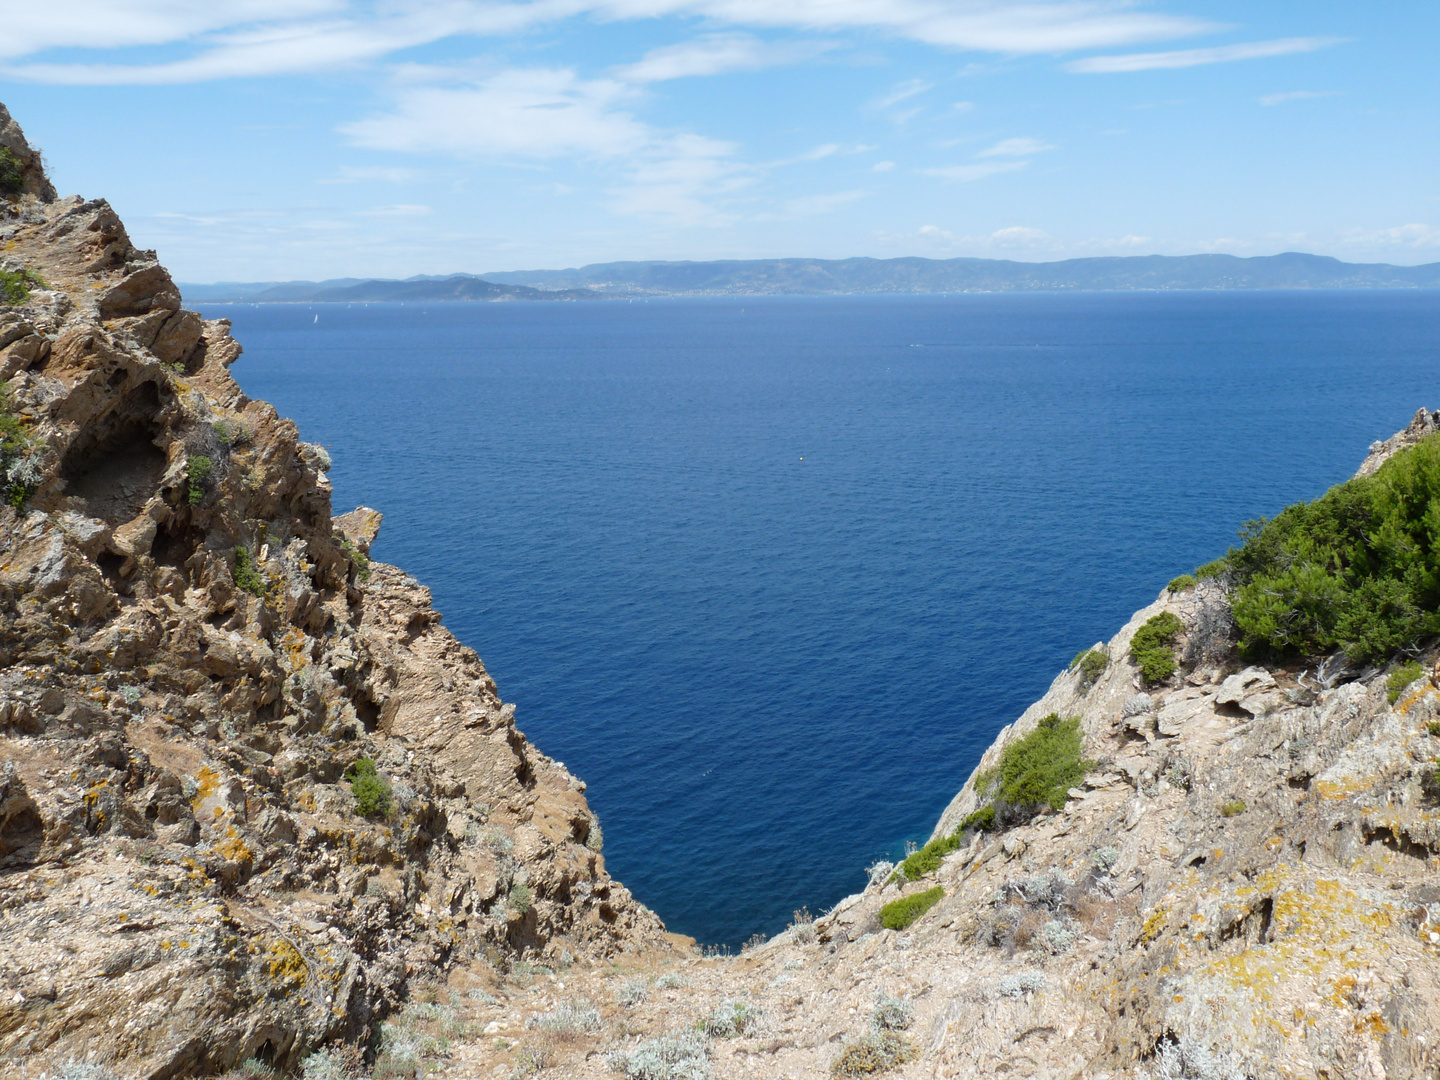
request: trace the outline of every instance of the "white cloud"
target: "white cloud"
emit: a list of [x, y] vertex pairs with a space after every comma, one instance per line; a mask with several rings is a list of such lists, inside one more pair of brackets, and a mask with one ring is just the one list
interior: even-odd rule
[[1379, 247], [1440, 248], [1440, 228], [1428, 224], [1412, 223], [1394, 227], [1378, 229], [1351, 229], [1342, 233], [1341, 242], [1347, 245], [1363, 245]]
[[918, 79], [913, 79], [899, 84], [888, 93], [874, 102], [873, 107], [877, 109], [884, 109], [932, 89], [935, 84]]
[[1022, 226], [1013, 226], [997, 230], [991, 234], [991, 239], [1001, 244], [1008, 245], [1028, 245], [1052, 239], [1048, 233], [1041, 229]]
[[[841, 207], [864, 197], [867, 193], [859, 189], [845, 192], [807, 196], [786, 201], [781, 214], [772, 216], [789, 219], [816, 216], [830, 213]], [[757, 220], [767, 220], [773, 215], [761, 214]]]
[[[609, 21], [684, 16], [709, 19], [715, 24], [810, 31], [877, 30], [940, 47], [1012, 54], [1054, 53], [1167, 40], [1215, 29], [1203, 20], [1138, 11], [1129, 0], [1034, 0], [1019, 4], [998, 0], [533, 0], [526, 2], [451, 0], [443, 3], [370, 5], [351, 0], [60, 0], [48, 5], [10, 4], [0, 51], [6, 76], [40, 82], [72, 84], [175, 83], [313, 71], [373, 62], [396, 52], [449, 38], [504, 35], [582, 15]], [[635, 64], [637, 78], [677, 77], [688, 70], [756, 60], [743, 46], [706, 44], [696, 47], [676, 46]], [[193, 54], [176, 61], [18, 63], [51, 48], [106, 50], [178, 44], [192, 48]]]
[[1290, 101], [1335, 96], [1339, 93], [1335, 91], [1316, 92], [1312, 91], [1293, 91], [1264, 95], [1256, 100], [1263, 106], [1273, 106]]
[[1176, 51], [1090, 57], [1065, 64], [1066, 70], [1079, 73], [1123, 73], [1162, 69], [1180, 69], [1212, 64], [1280, 56], [1313, 51], [1339, 43], [1344, 39], [1329, 37], [1300, 37], [1260, 42], [1242, 43], [1224, 46]]
[[872, 168], [873, 172], [881, 173], [895, 170], [896, 164], [894, 161], [885, 160], [876, 163]]
[[993, 175], [1020, 170], [1027, 165], [1028, 161], [994, 161], [976, 164], [920, 169], [920, 174], [958, 182], [970, 182], [982, 179]]
[[512, 155], [539, 159], [573, 155], [596, 158], [611, 158], [640, 152], [655, 140], [648, 126], [616, 107], [628, 94], [622, 84], [609, 80], [581, 80], [571, 71], [560, 69], [507, 69], [470, 85], [407, 85], [396, 88], [396, 108], [389, 113], [350, 123], [339, 129], [357, 145], [372, 149], [416, 153], [439, 153], [466, 158]]
[[413, 217], [429, 215], [433, 212], [431, 206], [416, 204], [398, 204], [394, 205], [377, 207], [364, 211], [360, 211], [360, 216], [371, 217]]
[[1007, 157], [1028, 157], [1046, 151], [1053, 150], [1054, 146], [1043, 143], [1036, 139], [1025, 137], [1005, 139], [994, 146], [979, 152], [976, 156], [980, 158]]
[[614, 75], [625, 82], [648, 83], [688, 77], [714, 75], [729, 71], [761, 69], [810, 59], [834, 47], [832, 43], [820, 42], [787, 45], [767, 43], [749, 36], [733, 35], [715, 35], [651, 50], [638, 62], [615, 69]]
[[957, 101], [952, 104], [952, 108], [959, 112], [967, 112], [973, 110], [975, 107], [974, 103], [969, 101]]

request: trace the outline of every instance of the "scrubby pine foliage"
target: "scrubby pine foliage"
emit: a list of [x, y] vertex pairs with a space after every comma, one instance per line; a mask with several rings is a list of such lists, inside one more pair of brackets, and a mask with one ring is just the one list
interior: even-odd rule
[[1251, 521], [1242, 531], [1243, 545], [1228, 552], [1226, 563], [1234, 585], [1233, 608], [1241, 654], [1249, 658], [1330, 653], [1339, 649], [1355, 662], [1382, 662], [1423, 639], [1440, 634], [1440, 437], [1432, 436], [1393, 456], [1372, 475], [1338, 484], [1314, 502], [1294, 504], [1270, 520]]

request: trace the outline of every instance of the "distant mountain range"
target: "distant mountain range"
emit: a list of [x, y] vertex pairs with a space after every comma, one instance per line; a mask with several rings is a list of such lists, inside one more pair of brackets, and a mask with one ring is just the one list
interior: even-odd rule
[[1440, 263], [1412, 266], [1346, 263], [1331, 257], [1287, 252], [1280, 255], [1245, 258], [1228, 255], [1101, 257], [1039, 263], [967, 258], [936, 260], [922, 258], [821, 260], [801, 259], [691, 262], [623, 262], [594, 264], [575, 269], [495, 272], [482, 275], [421, 276], [400, 280], [346, 278], [317, 282], [181, 284], [182, 293], [190, 303], [571, 300], [622, 297], [696, 295], [795, 295], [1025, 291], [1218, 290], [1371, 288], [1440, 288]]

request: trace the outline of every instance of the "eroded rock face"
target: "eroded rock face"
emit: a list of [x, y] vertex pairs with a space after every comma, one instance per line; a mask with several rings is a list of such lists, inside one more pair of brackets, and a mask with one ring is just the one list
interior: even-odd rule
[[[293, 424], [242, 393], [226, 370], [242, 353], [227, 324], [190, 313], [153, 252], [137, 251], [105, 201], [24, 199], [0, 202], [0, 249], [45, 281], [22, 305], [0, 308], [0, 371], [32, 443], [27, 499], [0, 509], [0, 1068], [78, 1060], [116, 1063], [124, 1075], [160, 1078], [219, 1071], [251, 1056], [287, 1068], [328, 1039], [363, 1040], [415, 973], [434, 974], [456, 960], [600, 956], [662, 938], [660, 922], [606, 874], [583, 784], [527, 743], [478, 657], [445, 630], [425, 588], [398, 569], [367, 561], [381, 515], [363, 508], [333, 520], [325, 452], [300, 442]], [[390, 788], [389, 807], [364, 818], [343, 773], [360, 757], [372, 758]], [[24, 139], [0, 107], [0, 144]]]

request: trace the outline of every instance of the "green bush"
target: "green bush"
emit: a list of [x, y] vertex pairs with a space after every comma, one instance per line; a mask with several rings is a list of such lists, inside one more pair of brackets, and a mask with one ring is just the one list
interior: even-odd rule
[[529, 910], [533, 901], [533, 894], [528, 885], [518, 881], [513, 883], [507, 895], [507, 903], [516, 914], [522, 916]]
[[1104, 651], [1092, 648], [1077, 654], [1070, 666], [1070, 670], [1079, 670], [1081, 677], [1081, 686], [1087, 689], [1095, 683], [1109, 664], [1109, 657]]
[[897, 876], [913, 881], [917, 881], [927, 874], [939, 868], [945, 857], [960, 848], [963, 826], [949, 836], [930, 841], [921, 849], [912, 853], [902, 861], [897, 869]]
[[1395, 704], [1404, 690], [1422, 676], [1424, 670], [1420, 662], [1411, 661], [1397, 667], [1389, 676], [1387, 682], [1387, 697], [1390, 704]]
[[187, 497], [190, 506], [197, 506], [203, 501], [215, 471], [214, 462], [208, 456], [196, 455], [189, 458], [187, 472], [188, 492]]
[[1219, 811], [1222, 817], [1229, 818], [1244, 812], [1246, 809], [1246, 805], [1243, 800], [1237, 798], [1233, 798], [1221, 804]]
[[1431, 721], [1427, 723], [1426, 728], [1427, 733], [1432, 736], [1440, 737], [1440, 721]]
[[845, 1044], [831, 1066], [831, 1074], [836, 1077], [869, 1076], [895, 1068], [919, 1056], [919, 1048], [912, 1040], [889, 1031], [877, 1031]]
[[23, 177], [22, 164], [13, 151], [5, 147], [0, 147], [0, 195], [17, 195], [25, 191], [25, 182]]
[[895, 930], [904, 930], [914, 923], [918, 918], [937, 904], [945, 895], [943, 887], [938, 885], [928, 890], [907, 896], [887, 904], [881, 909], [880, 918], [881, 923], [885, 928]]
[[1198, 580], [1214, 579], [1224, 577], [1231, 567], [1227, 558], [1222, 557], [1205, 564], [1195, 570], [1193, 576]]
[[0, 485], [4, 490], [4, 500], [19, 511], [41, 478], [37, 460], [33, 455], [34, 446], [21, 420], [15, 414], [8, 382], [0, 382]]
[[1173, 646], [1174, 640], [1183, 629], [1183, 624], [1177, 616], [1167, 610], [1152, 617], [1133, 635], [1130, 648], [1132, 657], [1140, 668], [1143, 681], [1149, 684], [1159, 683], [1173, 675], [1177, 667]]
[[1063, 808], [1070, 788], [1082, 782], [1092, 763], [1081, 757], [1082, 744], [1078, 717], [1063, 719], [1055, 713], [1041, 719], [1033, 731], [1005, 747], [998, 765], [977, 777], [976, 792], [996, 804], [1022, 808], [1038, 808], [1046, 805], [1056, 810]]
[[0, 301], [11, 305], [23, 303], [28, 297], [30, 288], [47, 288], [45, 281], [28, 268], [13, 272], [0, 269]]
[[263, 596], [267, 587], [267, 582], [264, 576], [258, 569], [248, 548], [244, 546], [237, 546], [234, 550], [234, 566], [232, 572], [233, 581], [237, 587], [258, 597]]
[[345, 771], [344, 778], [349, 782], [356, 801], [357, 812], [362, 816], [388, 815], [392, 804], [390, 785], [379, 773], [372, 759], [363, 757], [358, 759]]
[[1168, 591], [1173, 594], [1179, 593], [1187, 589], [1192, 588], [1197, 584], [1197, 580], [1195, 576], [1191, 574], [1183, 574], [1170, 581], [1167, 587]]
[[1239, 649], [1245, 657], [1321, 654], [1340, 649], [1355, 663], [1379, 663], [1440, 630], [1440, 439], [1432, 435], [1393, 456], [1373, 474], [1337, 485], [1313, 502], [1290, 505], [1273, 519], [1250, 522], [1242, 531], [1243, 545], [1227, 555], [1236, 582], [1232, 610], [1240, 635]]

